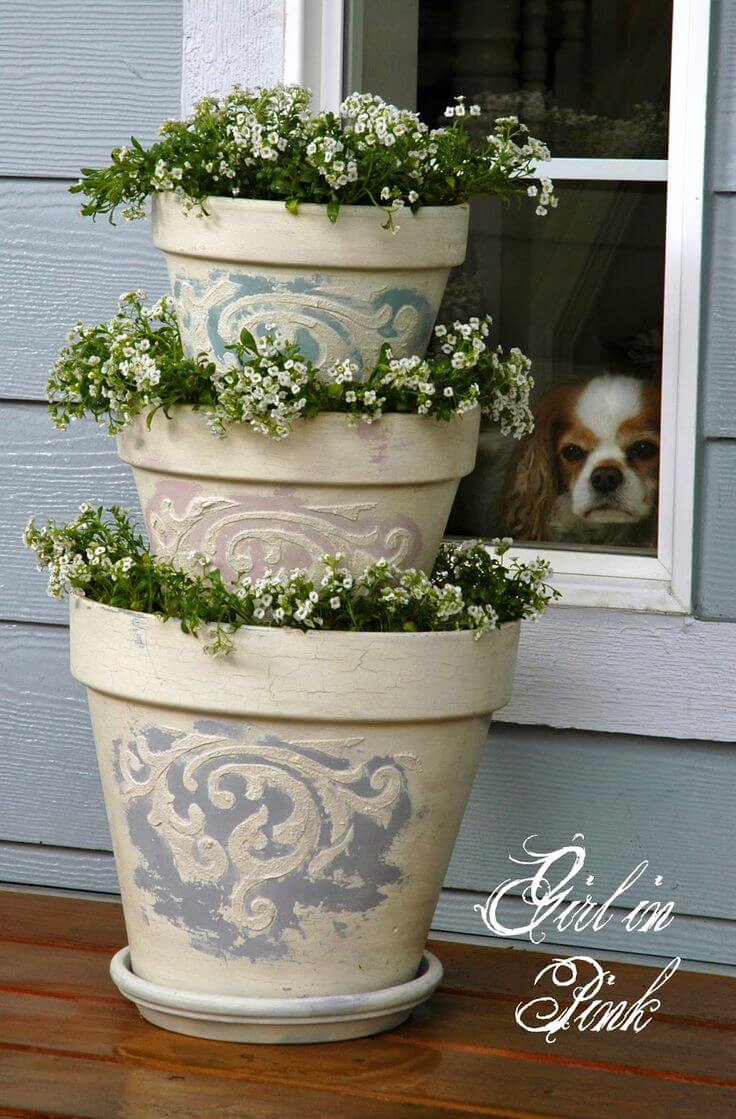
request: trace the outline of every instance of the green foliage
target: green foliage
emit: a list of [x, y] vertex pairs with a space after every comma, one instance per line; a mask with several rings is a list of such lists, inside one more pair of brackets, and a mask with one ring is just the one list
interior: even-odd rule
[[49, 569], [49, 593], [58, 598], [72, 593], [119, 608], [178, 619], [184, 631], [195, 635], [204, 629], [210, 638], [206, 651], [223, 654], [232, 646], [232, 634], [244, 625], [351, 631], [401, 632], [471, 630], [478, 636], [510, 620], [535, 618], [556, 594], [544, 582], [551, 571], [542, 560], [527, 564], [503, 562], [509, 541], [498, 541], [492, 550], [479, 543], [443, 544], [432, 577], [412, 569], [403, 571], [382, 560], [372, 563], [360, 578], [354, 578], [342, 564], [342, 556], [323, 556], [323, 576], [312, 579], [302, 571], [253, 582], [243, 577], [228, 586], [217, 570], [201, 560], [201, 574], [193, 576], [153, 556], [126, 512], [114, 506], [107, 511], [82, 505], [77, 519], [60, 527], [53, 519], [43, 528], [30, 521], [23, 539], [36, 553], [40, 569]]
[[109, 433], [115, 433], [142, 411], [155, 412], [186, 400], [202, 407], [215, 404], [212, 382], [215, 367], [204, 358], [197, 361], [185, 358], [171, 300], [166, 296], [150, 307], [145, 306], [143, 293], [134, 291], [121, 296], [117, 313], [109, 322], [92, 326], [77, 323], [55, 363], [46, 389], [52, 421], [59, 429], [65, 429], [72, 420], [88, 415], [108, 424]]
[[232, 349], [232, 367], [220, 371], [203, 354], [196, 360], [185, 358], [171, 301], [165, 296], [149, 309], [138, 291], [122, 296], [118, 312], [109, 323], [86, 327], [78, 323], [55, 364], [46, 390], [53, 422], [62, 430], [74, 419], [91, 414], [114, 434], [144, 411], [150, 421], [157, 412], [181, 404], [204, 410], [212, 430], [223, 435], [229, 423], [246, 423], [259, 433], [278, 439], [288, 435], [295, 421], [325, 412], [344, 412], [355, 420], [369, 423], [390, 412], [414, 413], [445, 420], [476, 407], [500, 425], [503, 433], [521, 436], [534, 426], [528, 398], [532, 384], [529, 360], [516, 348], [505, 354], [489, 345], [490, 318], [435, 327], [435, 351], [426, 357], [394, 358], [389, 344], [384, 345], [375, 366], [363, 381], [349, 358], [319, 370], [273, 327], [260, 339], [244, 329]]
[[[549, 150], [513, 117], [499, 118], [492, 133], [473, 139], [464, 125], [481, 111], [460, 97], [445, 112], [450, 125], [431, 130], [416, 114], [394, 107], [373, 94], [352, 94], [341, 104], [339, 116], [327, 111], [313, 116], [309, 110], [309, 91], [293, 85], [247, 90], [237, 86], [224, 99], [203, 98], [189, 119], [164, 123], [160, 140], [147, 150], [133, 137], [129, 147], [114, 148], [109, 167], [82, 170], [82, 179], [70, 189], [87, 196], [81, 212], [86, 215], [108, 214], [111, 220], [120, 205], [129, 220], [144, 216], [146, 198], [158, 192], [175, 192], [186, 207], [202, 207], [208, 195], [279, 200], [294, 214], [303, 201], [326, 204], [328, 218], [334, 222], [344, 204], [377, 205], [386, 213], [386, 228], [393, 228], [400, 208], [458, 204], [483, 193], [507, 197], [528, 192], [524, 178], [534, 174], [535, 164], [549, 158]], [[534, 187], [537, 214], [557, 204], [549, 180], [542, 180], [541, 196]]]

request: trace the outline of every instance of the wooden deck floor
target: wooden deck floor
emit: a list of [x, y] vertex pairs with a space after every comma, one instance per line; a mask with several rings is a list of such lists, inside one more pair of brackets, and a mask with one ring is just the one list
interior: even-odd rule
[[[663, 1009], [641, 1035], [567, 1032], [552, 1046], [514, 1024], [515, 1004], [532, 996], [534, 976], [549, 958], [531, 952], [437, 942], [431, 946], [445, 963], [446, 979], [434, 998], [398, 1031], [359, 1041], [304, 1047], [249, 1046], [201, 1041], [161, 1031], [143, 1021], [131, 1005], [118, 996], [108, 977], [109, 957], [125, 940], [121, 911], [116, 904], [0, 890], [0, 1117], [90, 1119], [411, 1119], [470, 1115], [530, 1119], [718, 1119], [736, 1116], [736, 979], [679, 972], [662, 992]], [[617, 997], [637, 998], [658, 970], [615, 963]]]

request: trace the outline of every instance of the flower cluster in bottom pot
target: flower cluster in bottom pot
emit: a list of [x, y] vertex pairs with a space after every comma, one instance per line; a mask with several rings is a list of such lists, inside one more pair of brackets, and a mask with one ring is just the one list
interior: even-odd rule
[[255, 580], [243, 577], [226, 584], [220, 571], [201, 558], [196, 576], [153, 556], [126, 511], [114, 506], [108, 511], [83, 505], [77, 518], [66, 525], [29, 523], [23, 539], [36, 553], [40, 569], [49, 569], [49, 593], [57, 598], [71, 594], [121, 609], [177, 619], [185, 633], [196, 635], [204, 630], [210, 639], [203, 650], [216, 654], [227, 653], [232, 646], [231, 636], [242, 626], [284, 627], [337, 631], [409, 633], [468, 630], [477, 638], [507, 622], [536, 619], [555, 593], [545, 582], [550, 570], [545, 560], [501, 562], [511, 542], [442, 544], [431, 576], [414, 569], [400, 569], [380, 558], [356, 578], [343, 564], [343, 555], [323, 555], [321, 575], [312, 578], [300, 569], [276, 578]]

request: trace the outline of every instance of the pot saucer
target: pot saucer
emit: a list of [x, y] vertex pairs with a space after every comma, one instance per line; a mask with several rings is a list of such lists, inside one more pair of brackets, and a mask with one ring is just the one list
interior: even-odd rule
[[405, 983], [369, 992], [302, 998], [267, 998], [212, 995], [161, 986], [136, 976], [131, 967], [130, 949], [126, 946], [113, 957], [110, 967], [111, 977], [122, 994], [136, 1004], [142, 1016], [152, 1024], [171, 1031], [204, 1038], [242, 1043], [293, 1044], [328, 1042], [366, 1036], [396, 1027], [406, 1019], [414, 1008], [430, 997], [442, 978], [443, 969], [439, 960], [427, 950], [423, 954], [417, 976]]

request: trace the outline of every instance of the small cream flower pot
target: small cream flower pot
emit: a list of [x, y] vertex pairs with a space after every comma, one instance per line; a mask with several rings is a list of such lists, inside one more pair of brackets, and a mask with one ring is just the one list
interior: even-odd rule
[[400, 213], [396, 235], [382, 228], [386, 216], [374, 206], [343, 206], [334, 225], [327, 218], [325, 205], [301, 204], [296, 215], [289, 213], [282, 202], [214, 197], [206, 199], [206, 217], [194, 210], [185, 212], [175, 194], [155, 194], [153, 202], [153, 240], [165, 252], [184, 348], [191, 357], [203, 352], [221, 365], [227, 364], [226, 345], [235, 342], [244, 326], [257, 335], [272, 322], [300, 345], [305, 357], [319, 365], [350, 357], [362, 368], [372, 368], [383, 343], [390, 342], [397, 356], [425, 352], [451, 267], [465, 260], [469, 206], [424, 207], [416, 214]]
[[145, 1018], [170, 1030], [233, 1041], [286, 1042], [324, 1041], [365, 1035], [398, 1025], [438, 984], [442, 967], [423, 948], [469, 793], [491, 713], [510, 699], [520, 624], [510, 623], [476, 641], [470, 632], [403, 634], [314, 632], [246, 627], [236, 632], [233, 652], [217, 660], [204, 655], [201, 641], [182, 633], [176, 620], [167, 622], [77, 598], [71, 600], [71, 660], [73, 673], [87, 688], [130, 945], [116, 956], [111, 972], [122, 991], [136, 1002]]
[[184, 406], [173, 408], [169, 419], [159, 412], [149, 430], [142, 415], [118, 435], [119, 454], [133, 469], [153, 551], [160, 557], [191, 569], [193, 551], [203, 554], [230, 579], [240, 570], [254, 578], [296, 568], [315, 570], [322, 554], [342, 552], [355, 574], [363, 570], [370, 561], [382, 557], [401, 566], [432, 567], [461, 477], [473, 470], [478, 437], [479, 409], [445, 421], [409, 414], [389, 414], [372, 424], [352, 425], [344, 414], [328, 413], [297, 422], [289, 437], [275, 442], [253, 431], [248, 425], [232, 425], [223, 439], [211, 433], [202, 414]]

